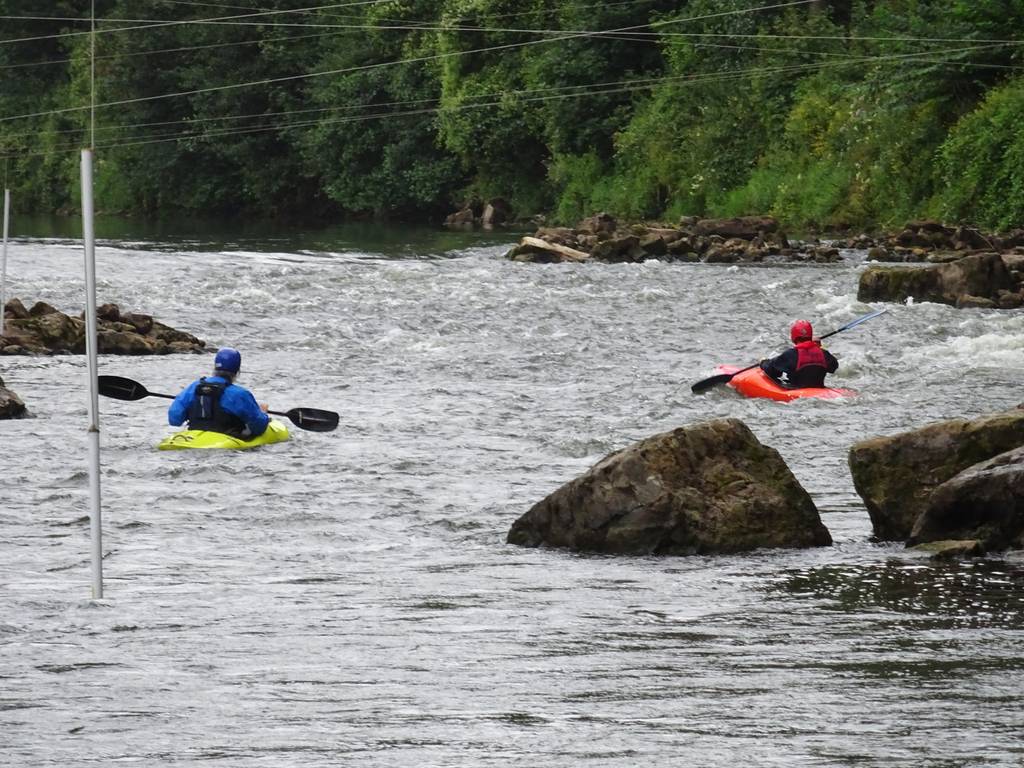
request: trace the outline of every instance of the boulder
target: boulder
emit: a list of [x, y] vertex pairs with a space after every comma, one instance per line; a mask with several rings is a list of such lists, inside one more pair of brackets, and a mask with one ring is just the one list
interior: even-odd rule
[[542, 227], [537, 230], [534, 236], [546, 241], [571, 247], [578, 247], [578, 242], [576, 234], [571, 228], [559, 227]]
[[54, 314], [60, 314], [56, 308], [44, 301], [37, 301], [28, 312], [31, 317], [39, 317]]
[[877, 245], [870, 248], [867, 255], [867, 261], [889, 261], [891, 258], [888, 249], [883, 246], [877, 246]]
[[849, 451], [849, 463], [855, 488], [867, 507], [875, 538], [882, 540], [907, 540], [918, 518], [927, 507], [932, 493], [936, 488], [969, 467], [1024, 445], [1024, 409], [1015, 409], [973, 420], [956, 419], [935, 423], [923, 428], [891, 436], [875, 438], [856, 443]]
[[21, 346], [38, 353], [52, 352], [63, 353], [85, 353], [85, 323], [77, 318], [73, 318], [58, 311], [48, 312], [35, 312], [40, 305], [49, 306], [39, 301], [31, 310], [30, 318], [9, 320], [5, 325], [5, 335]]
[[954, 243], [957, 248], [962, 250], [977, 249], [993, 249], [994, 245], [992, 239], [985, 236], [978, 230], [967, 226], [960, 226], [955, 231], [954, 236]]
[[604, 458], [587, 472], [538, 502], [512, 525], [507, 542], [528, 547], [551, 546], [590, 552], [683, 555], [739, 552], [762, 548], [828, 546], [832, 542], [813, 502], [775, 450], [761, 444], [746, 425], [735, 419], [723, 419], [681, 428], [651, 437]]
[[977, 540], [985, 551], [995, 551], [1013, 548], [1024, 548], [1024, 446], [1001, 454], [991, 459], [972, 466], [957, 474], [934, 489], [922, 514], [916, 519], [907, 545], [914, 545], [945, 540]]
[[663, 256], [667, 254], [668, 250], [668, 245], [665, 239], [659, 234], [650, 233], [641, 239], [638, 246], [643, 250], [645, 254], [652, 256]]
[[983, 253], [967, 256], [950, 263], [926, 267], [869, 267], [861, 274], [858, 292], [858, 300], [863, 302], [882, 301], [904, 302], [908, 297], [918, 301], [926, 301], [955, 305], [964, 297], [968, 296], [996, 301], [1000, 290], [1013, 290], [1017, 287], [999, 253]]
[[577, 225], [575, 229], [584, 233], [595, 234], [601, 234], [612, 235], [616, 230], [617, 226], [617, 222], [615, 218], [609, 214], [602, 212], [582, 220]]
[[16, 393], [6, 388], [2, 378], [0, 378], [0, 419], [8, 419], [25, 418], [30, 415], [27, 410], [23, 402]]
[[471, 206], [467, 205], [465, 207], [447, 216], [444, 221], [444, 226], [451, 228], [463, 229], [464, 228], [473, 228], [475, 221], [475, 215]]
[[760, 235], [777, 232], [780, 224], [774, 218], [765, 216], [749, 216], [727, 219], [705, 219], [697, 221], [693, 228], [694, 232], [699, 235], [718, 235], [724, 238], [740, 238], [746, 240], [751, 240]]
[[614, 263], [643, 261], [646, 256], [645, 252], [641, 250], [639, 239], [633, 235], [621, 237], [613, 237], [597, 243], [592, 249], [590, 254], [592, 258], [604, 262]]
[[14, 298], [5, 303], [4, 311], [5, 313], [5, 318], [24, 319], [30, 316], [28, 311], [24, 306], [20, 299]]

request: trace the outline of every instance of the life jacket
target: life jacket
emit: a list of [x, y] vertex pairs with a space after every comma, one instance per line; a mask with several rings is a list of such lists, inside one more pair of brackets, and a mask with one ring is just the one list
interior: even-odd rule
[[245, 428], [245, 423], [239, 418], [221, 408], [220, 400], [228, 384], [221, 382], [208, 382], [205, 377], [200, 379], [195, 389], [193, 399], [188, 410], [189, 429], [213, 431], [228, 434], [241, 435]]
[[794, 344], [797, 351], [797, 363], [790, 384], [795, 387], [824, 387], [824, 382], [827, 371], [827, 362], [823, 351], [818, 343], [812, 340]]

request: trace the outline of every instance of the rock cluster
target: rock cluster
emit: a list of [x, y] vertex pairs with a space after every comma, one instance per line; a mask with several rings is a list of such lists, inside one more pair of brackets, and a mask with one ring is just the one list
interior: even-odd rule
[[[4, 333], [0, 338], [0, 354], [84, 354], [86, 330], [84, 316], [70, 317], [44, 302], [37, 302], [28, 310], [19, 299], [15, 298], [6, 303]], [[132, 355], [165, 354], [204, 351], [205, 342], [192, 335], [157, 322], [150, 315], [121, 312], [117, 304], [105, 304], [97, 309], [97, 343], [99, 353]]]
[[1024, 247], [1024, 228], [1002, 234], [984, 233], [977, 229], [965, 226], [950, 227], [932, 220], [909, 221], [900, 232], [876, 237], [861, 235], [834, 243], [840, 247], [867, 250], [869, 261], [940, 263], [955, 260], [975, 252], [1007, 252]]
[[761, 444], [745, 424], [735, 419], [722, 419], [659, 434], [605, 457], [587, 472], [540, 501], [514, 523], [508, 535], [509, 543], [532, 547], [544, 545], [585, 551], [624, 554], [659, 554], [682, 555], [741, 552], [761, 548], [828, 546], [832, 542], [813, 502], [776, 451]]
[[615, 218], [604, 212], [578, 222], [575, 228], [545, 226], [506, 253], [506, 258], [516, 261], [546, 263], [570, 261], [593, 261], [610, 263], [637, 262], [653, 259], [672, 261], [717, 263], [802, 262], [830, 263], [841, 261], [839, 250], [833, 246], [811, 243], [790, 242], [774, 218], [763, 216], [726, 219], [699, 219], [685, 216], [676, 226], [653, 224], [633, 224], [621, 229]]
[[856, 489], [866, 504], [877, 539], [907, 541], [910, 546], [950, 542], [938, 549], [943, 552], [974, 553], [1024, 547], [1024, 408], [969, 421], [961, 419], [939, 422], [911, 432], [859, 442], [850, 449], [849, 463]]

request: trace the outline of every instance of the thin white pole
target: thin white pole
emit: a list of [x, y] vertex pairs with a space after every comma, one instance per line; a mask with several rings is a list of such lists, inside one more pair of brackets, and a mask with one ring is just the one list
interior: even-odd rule
[[81, 191], [86, 282], [86, 351], [89, 382], [89, 426], [87, 435], [89, 447], [89, 483], [92, 566], [92, 594], [94, 599], [101, 599], [103, 595], [102, 552], [102, 527], [100, 481], [100, 444], [97, 342], [95, 243], [94, 232], [93, 177], [93, 149], [95, 142], [95, 0], [91, 2], [91, 64], [90, 88], [92, 109], [90, 116], [90, 148], [81, 151]]
[[0, 335], [4, 334], [4, 309], [6, 305], [6, 279], [9, 225], [10, 209], [10, 189], [5, 188], [4, 193], [3, 231], [2, 252], [2, 267], [0, 267]]
[[89, 426], [88, 431], [89, 453], [89, 478], [92, 551], [93, 598], [103, 598], [101, 501], [100, 486], [100, 441], [98, 380], [95, 247], [93, 223], [93, 192], [92, 149], [83, 149], [81, 153], [81, 190], [86, 279], [86, 352], [88, 363], [89, 391]]

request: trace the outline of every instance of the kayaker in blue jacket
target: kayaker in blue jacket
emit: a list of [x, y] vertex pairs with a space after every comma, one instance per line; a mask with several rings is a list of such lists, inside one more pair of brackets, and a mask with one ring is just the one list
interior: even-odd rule
[[791, 325], [790, 334], [794, 347], [772, 359], [761, 361], [761, 367], [772, 379], [792, 387], [825, 387], [825, 375], [834, 372], [838, 369], [838, 360], [830, 353], [821, 347], [821, 342], [813, 339], [813, 331], [811, 323], [806, 320], [797, 320]]
[[267, 414], [267, 404], [258, 404], [249, 390], [233, 383], [240, 370], [241, 354], [233, 348], [221, 348], [215, 356], [213, 375], [201, 378], [192, 383], [175, 398], [168, 410], [168, 420], [171, 426], [179, 426], [188, 421], [189, 428], [219, 432], [229, 434], [247, 439], [258, 436], [265, 431], [270, 420]]

